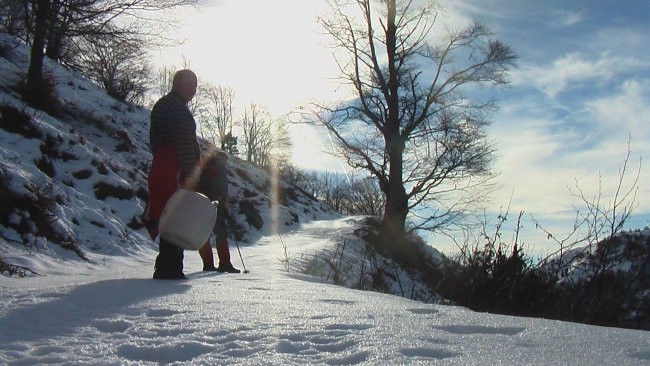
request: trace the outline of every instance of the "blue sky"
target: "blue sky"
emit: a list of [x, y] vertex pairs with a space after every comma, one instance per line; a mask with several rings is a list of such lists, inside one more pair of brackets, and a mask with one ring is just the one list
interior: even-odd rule
[[[488, 1], [459, 1], [450, 10], [456, 17], [482, 20], [504, 40], [512, 45], [519, 57], [519, 67], [511, 73], [512, 87], [501, 94], [499, 111], [490, 130], [498, 145], [501, 190], [498, 196], [506, 206], [507, 195], [512, 195], [512, 210], [523, 210], [536, 217], [560, 236], [571, 228], [574, 206], [580, 207], [580, 202], [572, 198], [569, 189], [578, 186], [590, 197], [596, 197], [600, 184], [605, 207], [611, 201], [630, 137], [629, 179], [634, 178], [641, 158], [648, 159], [650, 149], [650, 62], [647, 53], [650, 42], [650, 24], [646, 20], [650, 10], [650, 1]], [[647, 183], [650, 177], [646, 164], [642, 162], [636, 212], [628, 228], [641, 228], [650, 224], [650, 188]], [[533, 230], [528, 231], [538, 247], [544, 238]]]
[[[501, 173], [497, 181], [501, 188], [494, 194], [487, 210], [494, 212], [510, 203], [513, 215], [522, 210], [526, 212], [523, 234], [523, 241], [540, 253], [553, 249], [554, 244], [545, 242], [544, 236], [529, 220], [531, 214], [559, 237], [570, 230], [575, 215], [573, 207], [581, 204], [570, 195], [569, 187], [579, 186], [588, 197], [595, 197], [601, 187], [603, 205], [607, 206], [617, 183], [630, 136], [629, 179], [635, 175], [641, 160], [650, 158], [650, 59], [647, 55], [650, 47], [650, 1], [548, 1], [470, 0], [445, 2], [440, 26], [459, 27], [475, 18], [482, 21], [503, 40], [511, 45], [519, 57], [518, 67], [510, 75], [511, 87], [495, 94], [500, 108], [493, 116], [489, 134], [495, 141], [498, 158], [494, 169]], [[185, 12], [185, 25], [173, 34], [187, 40], [183, 46], [157, 51], [164, 64], [177, 64], [182, 54], [201, 77], [213, 83], [230, 86], [236, 91], [235, 102], [241, 106], [253, 102], [266, 106], [274, 116], [282, 115], [311, 100], [337, 100], [348, 96], [332, 79], [338, 71], [316, 18], [326, 13], [325, 0], [221, 0], [205, 2], [199, 9]], [[304, 128], [296, 131], [296, 164], [307, 167], [316, 166], [341, 171], [340, 162], [321, 152], [329, 143], [318, 131]], [[629, 228], [641, 228], [650, 224], [650, 169], [642, 162], [635, 212]]]

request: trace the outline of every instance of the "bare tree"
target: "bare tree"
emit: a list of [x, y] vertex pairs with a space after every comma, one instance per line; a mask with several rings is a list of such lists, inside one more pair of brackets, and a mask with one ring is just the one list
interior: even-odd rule
[[348, 192], [349, 206], [346, 213], [349, 214], [379, 216], [383, 214], [385, 207], [385, 197], [379, 188], [376, 181], [370, 177], [368, 178], [354, 180]]
[[289, 121], [282, 117], [273, 120], [271, 149], [270, 154], [271, 163], [280, 169], [281, 169], [285, 166], [290, 164], [290, 159], [293, 142], [289, 130]]
[[569, 188], [571, 195], [579, 201], [578, 205], [574, 206], [575, 216], [573, 227], [565, 237], [556, 236], [546, 229], [533, 217], [536, 226], [546, 234], [548, 239], [558, 243], [558, 249], [538, 263], [538, 268], [551, 274], [555, 287], [562, 291], [563, 297], [553, 305], [560, 318], [571, 321], [576, 321], [609, 326], [620, 326], [647, 329], [649, 324], [647, 320], [649, 308], [641, 299], [650, 287], [647, 274], [650, 260], [646, 236], [642, 232], [624, 231], [633, 211], [638, 207], [637, 196], [643, 159], [639, 158], [637, 171], [631, 170], [630, 151], [630, 141], [628, 141], [627, 153], [619, 170], [615, 188], [607, 194], [603, 192], [602, 176], [600, 177], [594, 193], [590, 195], [581, 187], [576, 178], [575, 188]]
[[16, 37], [22, 38], [26, 38], [25, 9], [24, 5], [20, 1], [12, 0], [0, 0], [0, 27], [6, 32]]
[[157, 70], [155, 81], [155, 88], [156, 96], [155, 100], [167, 94], [171, 89], [173, 77], [176, 71], [177, 71], [175, 67], [164, 65]]
[[317, 170], [306, 172], [290, 165], [282, 171], [284, 180], [296, 185], [306, 192], [326, 203], [337, 212], [348, 215], [364, 215], [379, 216], [383, 213], [385, 205], [385, 198], [373, 177], [356, 178], [347, 176], [343, 174]]
[[[320, 179], [319, 172], [311, 170], [312, 171], [307, 171], [292, 165], [288, 166], [285, 166], [281, 173], [282, 179], [299, 187], [304, 191], [316, 198], [322, 198], [321, 194], [323, 185], [321, 183]], [[321, 174], [328, 174], [328, 172], [320, 173]]]
[[245, 109], [242, 124], [246, 161], [253, 162], [262, 165], [270, 149], [272, 139], [271, 138], [272, 133], [269, 113], [262, 107], [256, 104], [252, 103]]
[[100, 35], [83, 37], [82, 41], [76, 43], [78, 47], [78, 57], [71, 67], [100, 85], [106, 90], [108, 94], [119, 100], [142, 104], [150, 84], [151, 76], [150, 72], [151, 67], [143, 48], [143, 44], [137, 41], [127, 40]]
[[345, 197], [346, 193], [349, 189], [349, 184], [344, 188], [344, 184], [345, 177], [339, 174], [327, 171], [323, 173], [315, 173], [316, 183], [315, 192], [316, 196], [320, 198], [336, 211], [339, 212], [344, 212], [343, 208], [346, 201]]
[[46, 42], [48, 26], [50, 18], [50, 7], [51, 5], [49, 0], [38, 0], [26, 2], [25, 8], [28, 8], [28, 2], [34, 14], [34, 22], [32, 46], [30, 53], [30, 63], [28, 67], [27, 80], [25, 91], [25, 97], [30, 103], [43, 104], [42, 98], [46, 89], [45, 84], [45, 80], [43, 76], [43, 65], [45, 56], [44, 49]]
[[232, 134], [234, 124], [233, 117], [233, 105], [235, 93], [233, 89], [219, 85], [206, 84], [202, 88], [201, 95], [204, 100], [205, 114], [207, 128], [212, 131], [215, 140], [215, 145], [219, 145], [222, 150], [226, 150], [228, 141], [228, 136]]
[[246, 160], [262, 166], [269, 167], [274, 166], [280, 173], [285, 165], [289, 164], [289, 158], [292, 142], [288, 128], [289, 122], [283, 118], [273, 119], [267, 110], [259, 105], [252, 103], [244, 111], [244, 115], [241, 122], [241, 126], [243, 137], [244, 152]]
[[152, 16], [154, 12], [171, 9], [178, 6], [194, 4], [198, 0], [21, 0], [25, 10], [24, 14], [28, 37], [32, 35], [32, 48], [27, 80], [27, 90], [37, 90], [43, 81], [43, 64], [44, 56], [67, 63], [64, 55], [75, 58], [77, 54], [72, 52], [74, 43], [79, 37], [96, 36], [108, 36], [121, 39], [144, 41], [162, 40], [160, 31], [161, 27], [169, 27], [169, 19]]
[[326, 127], [351, 166], [370, 172], [386, 197], [386, 206], [382, 221], [382, 237], [387, 246], [400, 242], [405, 233], [407, 214], [416, 207], [429, 209], [430, 214], [417, 228], [433, 230], [449, 225], [476, 197], [467, 194], [493, 176], [489, 166], [493, 159], [493, 150], [484, 132], [487, 122], [487, 113], [493, 106], [492, 99], [481, 100], [478, 93], [472, 95], [472, 87], [506, 84], [505, 75], [516, 59], [510, 47], [494, 38], [485, 26], [476, 23], [458, 31], [450, 32], [439, 45], [434, 46], [429, 42], [438, 12], [432, 4], [417, 9], [410, 0], [351, 0], [360, 9], [361, 20], [357, 21], [346, 6], [350, 1], [330, 0], [333, 16], [319, 20], [334, 41], [333, 45], [349, 56], [349, 60], [338, 59], [343, 81], [355, 90], [355, 101], [334, 107], [318, 105], [315, 114], [319, 123]]

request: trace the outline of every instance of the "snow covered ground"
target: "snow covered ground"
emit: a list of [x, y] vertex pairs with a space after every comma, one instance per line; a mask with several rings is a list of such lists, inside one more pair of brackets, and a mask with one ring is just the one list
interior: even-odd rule
[[[277, 235], [261, 237], [255, 244], [239, 243], [248, 274], [202, 273], [198, 252], [186, 252], [185, 265], [189, 279], [184, 281], [156, 281], [151, 279], [155, 251], [145, 248], [135, 256], [123, 256], [95, 268], [21, 279], [0, 277], [3, 296], [0, 305], [0, 361], [11, 365], [60, 364], [127, 365], [133, 364], [262, 365], [450, 364], [515, 365], [650, 365], [650, 332], [590, 326], [565, 322], [477, 313], [458, 307], [426, 304], [391, 295], [360, 291], [320, 283], [318, 278], [287, 272], [282, 264], [283, 246]], [[293, 250], [313, 250], [314, 242], [327, 246], [328, 238], [314, 234], [323, 223], [313, 222], [281, 237], [284, 244]], [[325, 223], [344, 229], [351, 221], [342, 219]], [[236, 248], [232, 242], [233, 263], [242, 266]]]

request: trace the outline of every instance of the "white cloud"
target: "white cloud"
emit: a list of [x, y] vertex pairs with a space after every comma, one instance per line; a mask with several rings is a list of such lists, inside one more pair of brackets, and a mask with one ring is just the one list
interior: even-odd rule
[[[498, 155], [497, 167], [501, 174], [497, 181], [502, 188], [493, 194], [492, 207], [504, 206], [512, 199], [512, 212], [523, 210], [536, 218], [556, 235], [562, 235], [569, 232], [575, 217], [575, 207], [582, 207], [584, 202], [571, 195], [570, 188], [575, 190], [577, 184], [589, 200], [602, 193], [601, 202], [605, 208], [610, 208], [619, 180], [619, 175], [626, 156], [628, 136], [632, 134], [631, 153], [624, 182], [624, 189], [629, 189], [636, 177], [641, 159], [650, 156], [649, 133], [646, 128], [650, 114], [650, 102], [648, 98], [648, 83], [628, 79], [609, 96], [580, 101], [590, 108], [582, 113], [557, 120], [549, 113], [543, 113], [538, 106], [528, 105], [531, 99], [504, 106], [498, 116], [502, 122], [493, 126], [490, 135], [496, 139]], [[650, 193], [650, 170], [645, 163], [641, 168], [638, 184], [637, 206], [633, 214], [642, 214], [650, 212], [650, 202], [646, 199]], [[523, 234], [528, 243], [535, 243], [537, 252], [551, 244], [527, 218]], [[587, 135], [590, 140], [589, 144], [581, 144]]]
[[582, 12], [573, 12], [562, 10], [556, 10], [552, 22], [551, 20], [551, 25], [555, 27], [559, 27], [560, 28], [573, 26], [582, 21], [583, 15], [582, 17]]
[[331, 150], [331, 146], [323, 129], [310, 125], [302, 124], [300, 125], [293, 125], [290, 132], [294, 143], [293, 149], [292, 160], [295, 165], [300, 168], [310, 170], [320, 170], [334, 172], [344, 172], [343, 164], [339, 159], [326, 152]]
[[631, 57], [619, 56], [606, 52], [594, 57], [581, 52], [572, 52], [564, 55], [554, 60], [551, 64], [543, 65], [528, 64], [512, 72], [513, 86], [531, 86], [538, 89], [551, 98], [555, 98], [559, 93], [571, 89], [579, 84], [590, 82], [598, 82], [609, 81], [616, 78], [619, 74], [631, 72], [633, 70], [648, 67], [647, 63]]
[[513, 208], [517, 210], [522, 209], [548, 213], [561, 211], [567, 209], [564, 193], [571, 178], [566, 173], [567, 168], [561, 166], [560, 162], [556, 161], [557, 153], [564, 145], [565, 141], [548, 132], [548, 126], [555, 122], [546, 120], [528, 120], [524, 119], [517, 121], [517, 125], [508, 124], [494, 130], [493, 135], [497, 143], [498, 155], [497, 167], [500, 172], [498, 182], [502, 187], [494, 197], [495, 203], [505, 205], [512, 194]]
[[644, 84], [636, 80], [631, 79], [623, 82], [618, 92], [606, 97], [598, 98], [587, 102], [586, 105], [595, 112], [599, 124], [606, 126], [608, 133], [629, 134], [644, 141], [650, 140], [650, 131], [647, 129], [650, 124], [650, 80]]
[[[630, 137], [631, 160], [629, 169], [634, 170], [638, 168], [639, 158], [644, 158], [646, 162], [650, 155], [650, 145], [646, 142], [650, 141], [650, 132], [647, 128], [650, 124], [650, 82], [643, 83], [636, 80], [625, 80], [619, 90], [610, 96], [594, 99], [586, 103], [594, 112], [596, 123], [603, 128], [602, 138], [596, 150], [591, 153], [591, 158], [596, 161], [612, 175], [621, 168], [627, 140]], [[646, 192], [641, 195], [646, 197], [650, 189], [650, 170], [645, 162], [642, 167], [639, 183], [640, 192]], [[650, 203], [646, 200], [639, 200], [639, 211], [650, 212]]]
[[449, 4], [443, 4], [444, 12], [438, 19], [445, 26], [449, 28], [454, 29], [465, 26], [469, 24], [473, 21], [470, 17], [466, 15], [477, 9], [475, 7], [467, 3], [454, 2]]

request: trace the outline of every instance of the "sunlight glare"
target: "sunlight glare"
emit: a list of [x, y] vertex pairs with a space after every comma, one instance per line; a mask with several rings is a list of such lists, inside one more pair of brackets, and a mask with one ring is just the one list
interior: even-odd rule
[[240, 106], [255, 103], [266, 106], [273, 116], [281, 115], [312, 99], [330, 98], [336, 86], [328, 80], [337, 74], [337, 68], [329, 48], [322, 46], [326, 42], [316, 18], [324, 13], [325, 1], [286, 0], [280, 1], [252, 0], [243, 1], [225, 0], [209, 6], [205, 5], [195, 10], [186, 10], [182, 28], [172, 36], [186, 40], [182, 46], [160, 51], [163, 64], [178, 65], [184, 56], [200, 78], [216, 85], [229, 86], [235, 91], [235, 105]]

